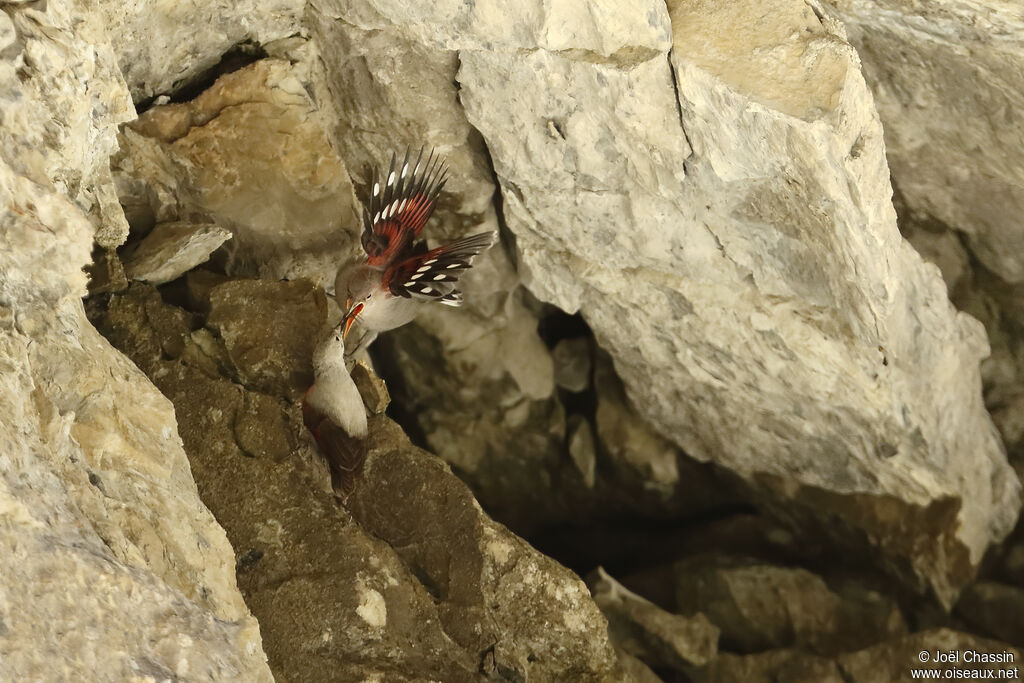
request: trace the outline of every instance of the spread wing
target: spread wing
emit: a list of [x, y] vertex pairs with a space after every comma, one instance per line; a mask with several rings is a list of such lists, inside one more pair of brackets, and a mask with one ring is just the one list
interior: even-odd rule
[[383, 284], [394, 296], [413, 297], [439, 301], [445, 305], [458, 306], [462, 304], [462, 294], [455, 288], [455, 284], [462, 273], [471, 267], [474, 258], [493, 244], [498, 236], [493, 232], [475, 234], [431, 250], [416, 254], [394, 264], [385, 271]]
[[384, 266], [393, 261], [420, 233], [434, 210], [437, 198], [447, 179], [447, 168], [440, 157], [431, 152], [426, 160], [422, 159], [423, 152], [422, 148], [413, 162], [408, 150], [400, 165], [393, 154], [387, 174], [381, 178], [375, 173], [368, 206], [364, 206], [362, 244], [367, 256], [367, 263], [376, 266]]

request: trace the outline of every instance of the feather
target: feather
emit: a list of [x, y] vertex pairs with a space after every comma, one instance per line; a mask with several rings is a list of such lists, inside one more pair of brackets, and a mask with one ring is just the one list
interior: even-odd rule
[[379, 176], [374, 172], [373, 187], [368, 205], [364, 206], [362, 244], [367, 256], [367, 263], [376, 266], [385, 266], [400, 258], [422, 230], [434, 211], [439, 194], [447, 180], [447, 168], [442, 159], [432, 151], [424, 161], [422, 147], [414, 161], [408, 149], [400, 163], [393, 153], [387, 172]]
[[416, 254], [394, 264], [385, 271], [383, 282], [385, 289], [398, 296], [439, 300], [447, 305], [458, 306], [462, 301], [461, 294], [454, 287], [462, 273], [470, 267], [477, 255], [491, 246], [496, 239], [496, 233], [488, 232], [471, 235], [431, 250]]

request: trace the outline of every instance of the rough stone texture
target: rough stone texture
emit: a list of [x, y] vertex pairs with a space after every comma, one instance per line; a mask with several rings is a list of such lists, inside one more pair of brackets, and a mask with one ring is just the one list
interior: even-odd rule
[[820, 21], [803, 2], [779, 0], [767, 14], [761, 4], [672, 3], [672, 60], [668, 60], [669, 18], [641, 5], [629, 6], [630, 25], [647, 29], [612, 48], [588, 44], [586, 31], [574, 38], [573, 50], [550, 51], [531, 34], [513, 34], [518, 50], [461, 49], [460, 100], [487, 142], [502, 189], [504, 218], [515, 235], [519, 268], [533, 293], [569, 312], [580, 310], [612, 356], [633, 400], [658, 429], [700, 460], [714, 460], [757, 484], [765, 501], [803, 527], [814, 526], [824, 513], [840, 515], [844, 523], [824, 530], [845, 541], [867, 539], [889, 570], [932, 589], [947, 604], [971, 577], [987, 544], [1008, 534], [1020, 505], [1020, 488], [981, 402], [978, 365], [988, 348], [980, 325], [952, 309], [936, 269], [924, 264], [895, 228], [880, 125], [854, 53], [833, 21]]
[[863, 61], [864, 75], [872, 89], [885, 130], [886, 151], [894, 182], [916, 221], [938, 221], [965, 234], [972, 253], [1004, 282], [1024, 283], [1024, 229], [1018, 217], [1024, 212], [1024, 159], [1019, 151], [1024, 145], [1024, 94], [1019, 85], [1024, 76], [1024, 16], [1016, 3], [963, 0], [930, 4], [903, 3], [896, 0], [827, 0], [822, 3], [841, 18]]
[[897, 194], [901, 230], [924, 257], [941, 267], [955, 304], [984, 322], [993, 351], [983, 367], [987, 404], [1011, 455], [1024, 455], [1024, 401], [1020, 389], [1024, 373], [1024, 315], [1018, 303], [1024, 293], [1024, 229], [1019, 218], [1024, 208], [1024, 157], [1020, 153], [1024, 136], [1024, 93], [1018, 85], [1024, 75], [1024, 16], [1016, 3], [967, 0], [926, 4], [876, 0], [827, 0], [820, 6], [844, 22], [851, 40], [858, 50], [885, 129], [886, 152]]
[[133, 250], [124, 265], [127, 278], [155, 284], [161, 284], [172, 281], [207, 260], [212, 252], [231, 237], [231, 233], [215, 224], [194, 224], [186, 222], [159, 223]]
[[902, 615], [893, 601], [871, 591], [851, 587], [835, 592], [818, 576], [808, 571], [753, 563], [720, 557], [710, 561], [707, 557], [685, 561], [676, 568], [676, 607], [684, 614], [704, 614], [721, 630], [723, 648], [738, 652], [756, 652], [769, 649], [796, 648], [827, 654], [858, 649], [879, 641], [903, 635], [907, 631]]
[[842, 675], [838, 665], [832, 660], [811, 654], [792, 650], [776, 650], [763, 653], [743, 656], [725, 653], [717, 658], [708, 666], [690, 673], [695, 683], [731, 683], [739, 681], [746, 683], [774, 683], [784, 681], [788, 683], [850, 683]]
[[552, 357], [554, 368], [554, 379], [557, 386], [572, 392], [584, 392], [591, 384], [592, 366], [590, 346], [592, 341], [584, 336], [560, 340], [552, 350]]
[[[133, 227], [144, 228], [147, 222], [206, 218], [231, 231], [234, 238], [227, 244], [229, 271], [275, 278], [307, 276], [322, 284], [332, 280], [339, 263], [354, 258], [360, 224], [350, 179], [324, 131], [321, 112], [304, 87], [308, 79], [303, 67], [283, 58], [266, 58], [222, 77], [191, 101], [151, 107], [121, 135], [122, 154], [115, 160], [124, 202], [132, 207]], [[300, 56], [309, 60], [308, 50]]]
[[685, 671], [691, 667], [705, 665], [716, 655], [719, 630], [702, 614], [686, 617], [668, 612], [625, 588], [599, 567], [588, 579], [595, 601], [609, 621], [609, 634], [617, 648], [639, 658], [647, 664]]
[[956, 606], [956, 614], [974, 629], [1018, 647], [1024, 647], [1024, 588], [988, 581], [980, 581], [966, 588]]
[[232, 47], [246, 43], [265, 44], [297, 33], [305, 2], [301, 0], [253, 0], [246, 2], [212, 3], [195, 0], [176, 2], [153, 0], [126, 2], [119, 0], [86, 0], [82, 5], [106, 27], [121, 69], [133, 97], [138, 101], [160, 94], [169, 94], [192, 81], [204, 71], [217, 64]]
[[[995, 671], [994, 678], [999, 678], [998, 671], [1017, 668], [1015, 678], [1020, 678], [1020, 666], [1022, 651], [995, 640], [991, 640], [947, 629], [935, 629], [905, 636], [901, 639], [883, 643], [857, 652], [839, 656], [837, 660], [846, 683], [894, 683], [908, 680], [910, 668], [939, 669], [943, 678], [947, 669]], [[931, 658], [936, 651], [960, 653], [961, 661], [953, 664], [922, 663], [919, 657], [921, 652], [927, 652]], [[968, 651], [1013, 658], [1003, 662], [963, 662], [964, 653]], [[971, 677], [969, 671], [965, 671], [964, 679]]]
[[[690, 676], [697, 683], [730, 683], [737, 680], [746, 683], [774, 683], [778, 681], [789, 683], [894, 683], [912, 680], [911, 669], [924, 669], [938, 672], [937, 678], [969, 679], [982, 677], [991, 670], [994, 678], [1000, 678], [999, 670], [1004, 670], [1003, 678], [1019, 679], [1021, 651], [1002, 643], [947, 629], [935, 629], [906, 636], [831, 659], [795, 650], [775, 650], [753, 655], [722, 654], [706, 667], [690, 671]], [[920, 658], [922, 651], [932, 659], [937, 651], [959, 653], [960, 661], [953, 663], [922, 662]], [[1003, 662], [963, 662], [966, 653], [975, 653], [1014, 658]]]
[[87, 285], [82, 271], [95, 241], [108, 249], [122, 241], [128, 227], [118, 206], [107, 160], [115, 148], [116, 125], [134, 114], [100, 21], [72, 5], [56, 0], [46, 3], [6, 4], [0, 12], [0, 363], [0, 519], [0, 678], [11, 681], [176, 679], [185, 681], [270, 680], [257, 628], [236, 587], [231, 550], [223, 531], [199, 500], [169, 402], [87, 322], [81, 301]]
[[[191, 315], [162, 301], [154, 290], [138, 286], [111, 300], [103, 331], [131, 356], [176, 404], [183, 436], [199, 486], [238, 549], [239, 583], [265, 634], [270, 664], [279, 680], [483, 680], [486, 675], [537, 680], [614, 680], [615, 655], [608, 641], [605, 622], [581, 581], [485, 516], [470, 493], [440, 460], [414, 448], [395, 423], [380, 415], [371, 416], [370, 449], [362, 477], [344, 509], [334, 503], [327, 470], [302, 428], [299, 405], [289, 398], [309, 372], [310, 352], [299, 345], [279, 344], [276, 327], [267, 324], [263, 309], [269, 301], [284, 301], [277, 324], [311, 338], [324, 317], [322, 296], [304, 282], [228, 281], [208, 290], [208, 325], [191, 332]], [[233, 381], [234, 376], [259, 378], [248, 387]], [[245, 444], [281, 444], [275, 448], [253, 449]], [[258, 357], [244, 350], [260, 347], [269, 350]], [[213, 322], [231, 334], [212, 335]]]

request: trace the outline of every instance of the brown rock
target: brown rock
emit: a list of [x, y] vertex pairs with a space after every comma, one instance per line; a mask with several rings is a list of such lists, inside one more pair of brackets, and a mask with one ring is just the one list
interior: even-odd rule
[[[1022, 652], [1003, 643], [947, 629], [937, 629], [908, 635], [853, 653], [840, 655], [837, 660], [846, 683], [901, 683], [910, 679], [911, 668], [938, 670], [944, 678], [945, 672], [958, 670], [970, 677], [970, 669], [982, 672], [1016, 669], [1016, 674], [1011, 678], [1019, 678]], [[933, 661], [937, 652], [958, 654], [960, 661], [952, 663], [940, 663]], [[982, 658], [1003, 658], [1002, 662], [982, 662]], [[973, 661], [964, 661], [969, 656]]]
[[245, 385], [264, 392], [295, 397], [301, 395], [312, 383], [311, 357], [317, 334], [326, 316], [326, 302], [321, 291], [308, 281], [277, 283], [261, 280], [234, 280], [215, 287], [210, 293], [211, 310], [207, 320], [208, 327], [218, 334], [224, 343], [236, 377]]
[[[372, 416], [368, 455], [362, 477], [344, 509], [334, 502], [326, 467], [302, 431], [298, 404], [279, 394], [255, 391], [226, 377], [212, 377], [189, 362], [190, 352], [168, 360], [151, 319], [179, 320], [178, 335], [188, 326], [174, 307], [150, 298], [153, 290], [137, 287], [113, 304], [112, 339], [128, 351], [176, 405], [181, 432], [201, 494], [225, 528], [237, 552], [240, 588], [263, 629], [270, 666], [280, 680], [480, 681], [485, 670], [504, 677], [559, 681], [612, 681], [615, 661], [604, 620], [580, 580], [485, 516], [468, 489], [439, 460], [413, 447], [399, 428], [383, 415]], [[212, 293], [211, 324], [232, 332], [224, 339], [230, 352], [241, 336], [253, 347], [279, 347], [278, 333], [266, 321], [269, 305], [279, 326], [313, 337], [317, 292], [305, 284], [243, 281], [221, 284]], [[275, 362], [249, 363], [247, 354], [233, 355], [232, 371], [248, 370], [264, 386], [291, 392], [291, 378], [302, 373], [310, 358], [294, 351], [277, 353]]]
[[638, 658], [652, 666], [666, 667], [685, 672], [693, 667], [706, 665], [716, 655], [719, 630], [701, 613], [688, 617], [669, 613], [625, 588], [599, 567], [587, 580], [596, 602], [609, 622], [609, 633], [617, 648]]
[[988, 581], [979, 581], [964, 590], [955, 608], [955, 613], [975, 629], [1018, 647], [1024, 648], [1024, 588]]
[[703, 612], [722, 632], [722, 647], [742, 652], [754, 652], [771, 649], [799, 647], [823, 654], [860, 648], [884, 638], [901, 635], [907, 630], [902, 616], [894, 602], [872, 591], [852, 586], [839, 591], [832, 590], [820, 577], [808, 571], [725, 558], [698, 558], [680, 563], [677, 567], [676, 582], [678, 609], [685, 614]]

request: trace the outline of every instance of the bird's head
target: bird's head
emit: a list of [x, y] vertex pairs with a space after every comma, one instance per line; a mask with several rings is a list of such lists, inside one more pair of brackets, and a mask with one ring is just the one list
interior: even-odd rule
[[342, 339], [346, 338], [351, 327], [367, 305], [371, 303], [374, 297], [379, 297], [383, 295], [381, 285], [382, 271], [366, 264], [356, 263], [338, 271], [335, 284], [335, 297], [339, 304], [344, 304], [345, 315], [342, 324]]
[[314, 350], [312, 358], [314, 371], [317, 375], [326, 370], [338, 367], [345, 368], [345, 349], [343, 328], [344, 322], [332, 329], [327, 336], [321, 338]]

